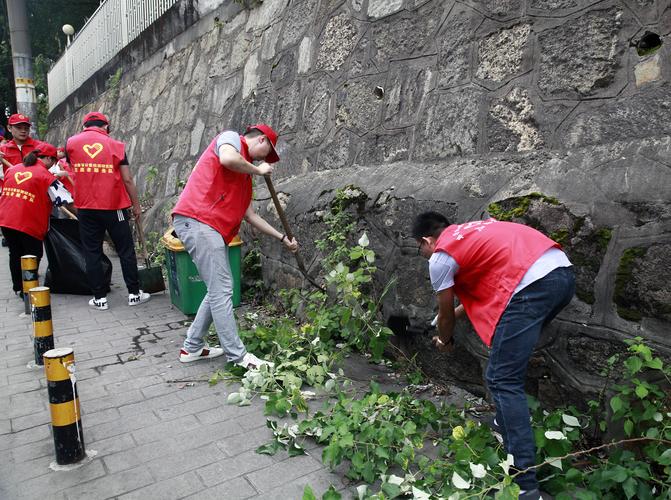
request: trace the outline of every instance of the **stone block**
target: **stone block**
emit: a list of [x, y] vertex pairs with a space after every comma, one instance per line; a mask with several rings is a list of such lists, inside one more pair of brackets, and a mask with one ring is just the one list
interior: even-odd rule
[[297, 125], [303, 101], [301, 93], [301, 81], [295, 81], [290, 85], [282, 89], [277, 92], [277, 102], [274, 114], [275, 118], [274, 126], [276, 126], [278, 133], [282, 134], [295, 129]]
[[310, 70], [312, 62], [312, 41], [308, 36], [302, 39], [299, 47], [299, 51], [297, 67], [297, 72], [300, 74], [305, 74]]
[[260, 79], [259, 70], [259, 64], [258, 53], [250, 55], [244, 67], [242, 89], [242, 98], [246, 99], [255, 91]]
[[655, 55], [641, 62], [635, 66], [634, 71], [636, 86], [640, 87], [651, 82], [661, 79], [662, 75], [659, 54]]
[[259, 6], [254, 9], [253, 15], [249, 16], [245, 29], [247, 31], [264, 29], [268, 26], [275, 23], [280, 19], [282, 12], [286, 7], [287, 1], [285, 0], [264, 0]]
[[320, 38], [320, 47], [317, 59], [316, 67], [321, 70], [330, 71], [336, 71], [342, 66], [350, 55], [355, 45], [358, 28], [354, 21], [345, 14], [340, 14], [330, 19], [325, 28]]
[[256, 491], [244, 477], [239, 477], [234, 479], [210, 488], [206, 489], [186, 498], [185, 500], [220, 500], [225, 497], [228, 500], [242, 500], [256, 496]]
[[371, 29], [370, 39], [371, 47], [371, 58], [379, 72], [385, 70], [391, 60], [397, 60], [425, 55], [434, 51], [434, 43], [438, 29], [445, 15], [445, 9], [442, 2], [433, 2], [421, 8], [412, 15], [407, 14], [388, 17], [374, 23]]
[[383, 88], [385, 80], [379, 76], [370, 76], [348, 81], [336, 92], [336, 127], [343, 126], [360, 135], [373, 128], [377, 127], [380, 121], [380, 111], [382, 107], [384, 92]]
[[640, 93], [627, 97], [623, 97], [592, 105], [586, 104], [581, 105], [575, 113], [567, 122], [559, 134], [561, 144], [572, 147], [628, 140], [635, 138], [654, 137], [659, 137], [671, 134], [671, 122], [666, 118], [671, 111], [671, 102], [668, 98], [671, 86], [667, 83], [652, 85], [647, 85], [642, 88]]
[[294, 83], [297, 64], [295, 58], [294, 51], [286, 51], [276, 60], [272, 66], [270, 73], [270, 80], [275, 89]]
[[332, 94], [329, 84], [330, 82], [328, 78], [324, 76], [319, 76], [314, 79], [309, 79], [309, 86], [306, 93], [306, 101], [303, 118], [304, 136], [304, 143], [306, 147], [317, 145], [321, 143], [328, 133], [330, 129], [330, 105]]
[[256, 490], [262, 493], [272, 491], [279, 486], [286, 484], [309, 473], [323, 468], [321, 462], [314, 458], [308, 455], [303, 455], [280, 462], [258, 471], [247, 474], [246, 477]]
[[434, 92], [428, 96], [423, 107], [422, 120], [416, 127], [414, 158], [430, 161], [451, 156], [474, 153], [478, 144], [478, 111], [481, 93], [473, 88], [464, 88], [457, 92], [443, 93]]
[[420, 106], [425, 95], [433, 88], [435, 77], [435, 71], [432, 67], [435, 63], [435, 58], [424, 58], [416, 60], [391, 63], [384, 90], [384, 120], [385, 126], [394, 128], [413, 125], [416, 123]]
[[468, 81], [470, 76], [471, 56], [471, 47], [473, 42], [475, 30], [482, 20], [482, 16], [465, 6], [459, 6], [453, 10], [441, 28], [436, 40], [438, 55], [438, 88], [447, 88], [462, 84]]
[[[135, 490], [153, 483], [154, 481], [148, 469], [144, 465], [118, 474], [106, 475], [79, 485], [69, 488], [66, 493], [66, 499], [71, 500], [86, 498], [94, 498], [98, 497], [101, 491], [112, 497], [116, 497], [128, 492]], [[101, 464], [95, 461], [91, 463]]]
[[398, 11], [402, 8], [403, 4], [403, 0], [369, 0], [368, 9], [367, 13], [369, 17], [376, 18], [380, 18], [389, 15]]
[[619, 316], [630, 321], [639, 321], [644, 317], [651, 317], [667, 322], [671, 322], [671, 260], [671, 243], [661, 242], [647, 246], [632, 247], [625, 250], [620, 258], [615, 284], [613, 300], [617, 307], [617, 312]]
[[296, 44], [309, 31], [315, 20], [315, 15], [317, 11], [317, 0], [300, 0], [296, 1], [292, 1], [285, 15], [282, 32], [281, 45], [282, 49]]
[[354, 140], [349, 132], [345, 130], [339, 130], [334, 136], [324, 144], [320, 150], [316, 170], [327, 170], [338, 169], [350, 166], [353, 158], [353, 154]]
[[263, 455], [256, 453], [253, 449], [237, 454], [232, 458], [220, 460], [205, 466], [198, 470], [198, 474], [206, 486], [210, 487], [270, 466], [275, 463], [273, 458], [267, 455]]
[[527, 69], [528, 63], [524, 64], [530, 46], [529, 37], [531, 30], [531, 24], [519, 24], [508, 28], [499, 30], [480, 39], [478, 46], [478, 66], [476, 72], [476, 77], [483, 80], [489, 80], [495, 82], [504, 82]]
[[521, 13], [524, 4], [524, 0], [470, 0], [470, 3], [476, 8], [498, 19], [508, 19], [512, 17], [518, 17]]
[[369, 165], [396, 162], [397, 161], [409, 159], [411, 134], [408, 128], [395, 133], [383, 134], [370, 133], [362, 138], [362, 143], [354, 162], [359, 165]]
[[185, 474], [163, 480], [118, 497], [121, 500], [145, 500], [149, 498], [159, 498], [162, 500], [179, 500], [204, 489], [203, 484], [194, 472], [189, 472]]
[[569, 97], [599, 95], [608, 92], [615, 93], [627, 82], [617, 82], [618, 72], [624, 64], [622, 60], [627, 43], [621, 32], [623, 27], [623, 11], [615, 7], [609, 9], [590, 11], [576, 18], [567, 20], [564, 24], [538, 33], [538, 39], [540, 59], [538, 65], [538, 86], [544, 96], [551, 97], [565, 96]]
[[516, 86], [503, 98], [494, 100], [489, 107], [489, 113], [487, 121], [487, 144], [490, 151], [525, 151], [543, 148], [544, 142], [535, 118], [535, 109], [527, 90]]

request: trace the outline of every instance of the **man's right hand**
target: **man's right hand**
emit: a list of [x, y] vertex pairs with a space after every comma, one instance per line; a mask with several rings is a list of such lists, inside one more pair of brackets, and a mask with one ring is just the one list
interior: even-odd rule
[[139, 204], [136, 204], [132, 206], [132, 210], [134, 218], [137, 221], [139, 221], [141, 217], [142, 213], [142, 212], [141, 208]]
[[258, 175], [268, 175], [272, 173], [274, 168], [271, 164], [265, 162], [261, 162], [257, 167], [258, 171]]

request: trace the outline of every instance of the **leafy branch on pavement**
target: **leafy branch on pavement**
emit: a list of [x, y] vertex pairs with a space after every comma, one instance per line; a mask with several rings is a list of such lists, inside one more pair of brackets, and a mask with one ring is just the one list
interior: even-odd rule
[[[228, 395], [229, 404], [248, 405], [255, 397], [265, 400], [265, 414], [293, 418], [295, 423], [267, 420], [274, 438], [256, 452], [273, 455], [284, 449], [291, 456], [304, 455], [306, 442], [311, 439], [323, 446], [322, 461], [333, 468], [344, 466], [349, 480], [365, 483], [357, 487], [358, 498], [382, 500], [400, 497], [466, 499], [492, 495], [498, 499], [513, 499], [520, 493], [513, 479], [523, 472], [514, 469], [512, 460], [488, 427], [469, 418], [469, 407], [437, 406], [406, 391], [385, 394], [374, 382], [365, 394], [358, 394], [337, 364], [353, 349], [381, 362], [391, 333], [380, 317], [381, 297], [374, 288], [375, 255], [364, 232], [353, 246], [350, 239], [355, 226], [347, 207], [361, 195], [351, 186], [337, 192], [329, 214], [323, 216], [328, 229], [317, 244], [325, 255], [323, 262], [327, 293], [292, 290], [282, 293], [286, 314], [263, 320], [252, 313], [244, 319], [252, 328], [241, 330], [241, 336], [249, 349], [275, 362], [275, 367], [249, 371], [231, 369], [213, 374], [211, 383], [234, 379], [242, 382], [239, 390]], [[537, 474], [542, 488], [562, 500], [632, 499], [671, 498], [671, 447], [671, 370], [639, 337], [628, 341], [628, 357], [610, 359], [606, 384], [597, 401], [589, 401], [586, 413], [572, 407], [546, 411], [531, 399], [532, 423], [537, 449]], [[310, 415], [308, 401], [319, 397], [326, 400], [322, 409]], [[333, 486], [321, 497], [328, 500], [342, 498]], [[612, 386], [609, 375], [623, 373], [620, 384]], [[307, 500], [317, 498], [309, 485], [302, 496]], [[606, 440], [597, 441], [606, 432]]]

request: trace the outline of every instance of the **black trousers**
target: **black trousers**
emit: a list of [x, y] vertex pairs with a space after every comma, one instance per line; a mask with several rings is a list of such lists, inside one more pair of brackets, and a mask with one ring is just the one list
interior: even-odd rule
[[14, 293], [22, 291], [22, 282], [21, 259], [22, 255], [33, 255], [37, 257], [38, 268], [43, 254], [43, 242], [21, 231], [5, 227], [2, 227], [2, 232], [6, 240], [9, 250], [9, 263]]
[[78, 214], [81, 240], [85, 256], [86, 270], [90, 286], [96, 298], [106, 297], [106, 285], [102, 265], [103, 241], [106, 230], [110, 236], [120, 259], [124, 281], [130, 294], [137, 294], [139, 290], [139, 284], [137, 262], [132, 235], [129, 224], [127, 210], [105, 210], [79, 209]]

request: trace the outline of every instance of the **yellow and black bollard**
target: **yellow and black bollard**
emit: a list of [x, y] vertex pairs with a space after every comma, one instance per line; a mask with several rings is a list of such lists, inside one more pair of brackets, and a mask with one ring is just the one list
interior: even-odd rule
[[56, 456], [56, 462], [60, 465], [72, 464], [80, 461], [86, 456], [83, 435], [79, 402], [76, 386], [74, 356], [73, 348], [57, 348], [44, 353], [44, 364], [47, 381], [53, 433]]
[[43, 354], [48, 351], [54, 348], [53, 330], [50, 299], [50, 288], [41, 286], [29, 289], [34, 336], [34, 347], [35, 365], [43, 365]]
[[25, 314], [30, 315], [30, 304], [29, 289], [39, 286], [38, 277], [38, 264], [37, 257], [33, 255], [25, 255], [21, 257], [22, 285], [24, 297]]

